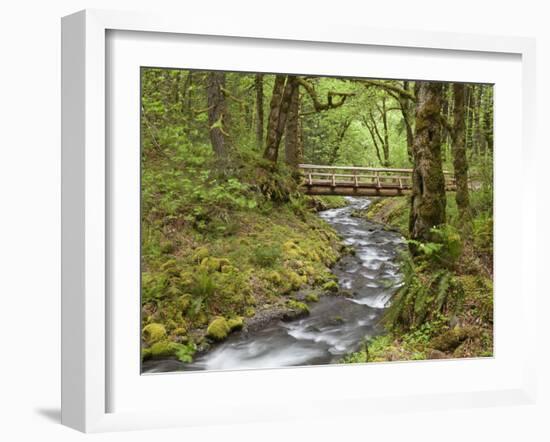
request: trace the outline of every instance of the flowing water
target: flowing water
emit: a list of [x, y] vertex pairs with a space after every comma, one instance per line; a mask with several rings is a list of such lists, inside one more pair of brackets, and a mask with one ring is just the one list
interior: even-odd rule
[[386, 230], [380, 225], [352, 216], [353, 210], [366, 208], [370, 202], [367, 198], [346, 198], [349, 204], [344, 208], [325, 210], [318, 215], [334, 227], [344, 239], [345, 243], [353, 247], [356, 253], [342, 258], [332, 270], [337, 277], [341, 289], [345, 290], [348, 296], [321, 296], [319, 302], [310, 305], [310, 315], [302, 319], [297, 319], [289, 322], [277, 321], [258, 331], [233, 334], [225, 341], [204, 354], [198, 356], [192, 364], [185, 364], [175, 360], [147, 361], [142, 366], [143, 372], [147, 373], [192, 370], [215, 370], [261, 368], [326, 364], [338, 362], [345, 354], [358, 350], [364, 340], [381, 332], [378, 321], [400, 281], [400, 275], [396, 257], [403, 246], [403, 239], [398, 233]]

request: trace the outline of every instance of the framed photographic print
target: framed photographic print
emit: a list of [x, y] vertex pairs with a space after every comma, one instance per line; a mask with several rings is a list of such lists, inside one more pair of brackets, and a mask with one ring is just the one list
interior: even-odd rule
[[[197, 22], [185, 27], [168, 17], [86, 10], [63, 19], [63, 342], [62, 423], [84, 431], [256, 421], [277, 418], [359, 414], [377, 410], [479, 406], [531, 402], [534, 385], [534, 363], [529, 351], [518, 357], [519, 327], [532, 334], [535, 290], [523, 257], [534, 243], [532, 194], [522, 185], [530, 166], [534, 43], [527, 39], [343, 28], [319, 29], [313, 26], [285, 34], [275, 29]], [[521, 236], [517, 242], [504, 243], [511, 229]], [[521, 212], [506, 203], [510, 199], [523, 202]]]

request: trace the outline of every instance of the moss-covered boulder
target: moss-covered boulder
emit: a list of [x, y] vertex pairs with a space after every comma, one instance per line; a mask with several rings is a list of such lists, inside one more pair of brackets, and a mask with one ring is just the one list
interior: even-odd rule
[[312, 293], [308, 293], [305, 297], [305, 301], [310, 302], [317, 302], [319, 301], [319, 297], [318, 294], [311, 292]]
[[460, 327], [458, 326], [454, 328], [446, 331], [432, 339], [430, 344], [433, 349], [445, 352], [453, 351], [463, 342], [467, 339], [478, 337], [480, 333], [476, 327]]
[[210, 323], [207, 329], [206, 336], [211, 339], [216, 341], [220, 341], [225, 339], [229, 333], [230, 333], [231, 329], [226, 319], [222, 317], [217, 317]]
[[329, 281], [323, 284], [322, 289], [323, 287], [323, 290], [331, 292], [337, 292], [339, 291], [339, 287], [336, 281], [332, 280]]
[[303, 317], [309, 315], [310, 311], [308, 305], [302, 302], [291, 299], [286, 304], [288, 310], [283, 317], [284, 320], [291, 320]]
[[244, 321], [242, 317], [235, 317], [227, 320], [227, 324], [230, 330], [230, 332], [237, 331], [242, 329], [244, 325]]
[[150, 353], [152, 358], [161, 358], [175, 356], [182, 345], [167, 340], [163, 340], [155, 343], [150, 347]]
[[162, 340], [166, 337], [167, 333], [164, 325], [157, 323], [152, 323], [145, 326], [142, 331], [142, 337], [145, 343], [149, 345]]

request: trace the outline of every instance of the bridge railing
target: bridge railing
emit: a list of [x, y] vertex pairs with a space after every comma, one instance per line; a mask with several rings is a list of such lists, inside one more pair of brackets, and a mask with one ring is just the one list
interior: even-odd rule
[[[331, 166], [304, 164], [298, 165], [302, 173], [305, 185], [310, 186], [353, 187], [364, 187], [398, 189], [408, 189], [412, 188], [412, 169], [404, 168], [377, 168], [353, 166]], [[447, 188], [454, 188], [456, 185], [453, 173], [444, 170], [445, 183]]]

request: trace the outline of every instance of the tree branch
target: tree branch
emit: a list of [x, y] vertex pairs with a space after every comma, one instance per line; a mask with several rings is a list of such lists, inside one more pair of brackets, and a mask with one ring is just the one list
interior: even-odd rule
[[357, 80], [366, 86], [372, 86], [384, 89], [391, 95], [391, 93], [397, 94], [398, 96], [409, 99], [413, 101], [417, 101], [415, 95], [409, 91], [394, 85], [390, 83], [387, 83], [383, 81], [375, 80]]
[[[320, 100], [312, 84], [303, 79], [304, 78], [297, 77], [298, 84], [304, 87], [304, 88], [312, 100], [315, 111], [319, 112], [339, 107], [343, 105], [348, 97], [355, 96], [355, 93], [342, 92], [338, 92], [332, 91], [327, 92], [327, 102], [323, 104]], [[333, 97], [340, 97], [339, 101], [335, 101]], [[302, 116], [305, 114], [301, 114]]]

